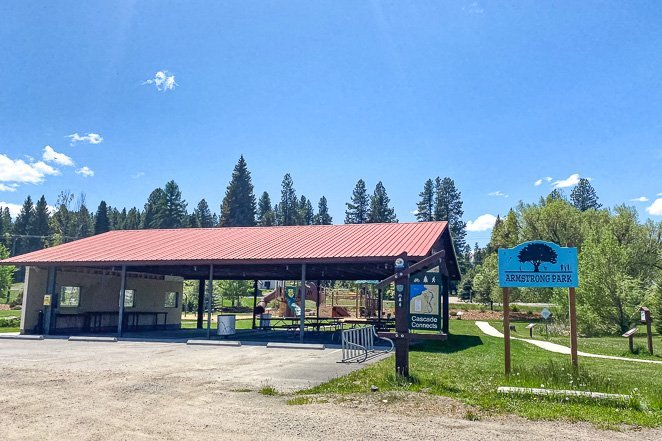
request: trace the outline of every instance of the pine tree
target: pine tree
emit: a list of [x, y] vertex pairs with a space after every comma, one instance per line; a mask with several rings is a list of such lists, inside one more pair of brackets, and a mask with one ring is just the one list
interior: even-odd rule
[[299, 206], [299, 225], [312, 225], [314, 218], [314, 210], [311, 202], [303, 194], [300, 199]]
[[275, 214], [274, 210], [271, 206], [271, 202], [269, 194], [265, 191], [261, 196], [258, 203], [257, 212], [257, 224], [261, 226], [270, 226], [275, 225]]
[[92, 216], [86, 206], [83, 198], [79, 207], [79, 208], [75, 214], [76, 224], [76, 232], [75, 237], [83, 238], [88, 237], [92, 235], [94, 230], [93, 227]]
[[108, 210], [106, 202], [102, 200], [99, 205], [95, 215], [94, 234], [99, 234], [104, 233], [110, 230], [110, 224], [108, 216]]
[[38, 239], [42, 246], [46, 239], [51, 234], [49, 220], [50, 222], [50, 215], [48, 205], [44, 195], [42, 195], [35, 206], [35, 215], [33, 221], [32, 234], [45, 237], [42, 239]]
[[398, 222], [396, 217], [394, 208], [389, 207], [390, 201], [385, 188], [380, 180], [376, 186], [371, 199], [367, 222], [370, 223], [394, 223]]
[[167, 229], [183, 227], [186, 221], [187, 213], [186, 209], [187, 205], [185, 201], [182, 198], [181, 192], [174, 179], [166, 183], [164, 190], [163, 205], [162, 209], [157, 211], [155, 220], [158, 228], [163, 228]]
[[463, 203], [461, 199], [461, 194], [457, 189], [453, 180], [447, 177], [442, 180], [438, 176], [435, 181], [435, 207], [434, 220], [439, 221], [448, 221], [456, 252], [461, 253], [465, 249], [466, 223], [462, 221], [463, 211]]
[[416, 217], [418, 221], [430, 221], [434, 220], [434, 214], [435, 208], [434, 204], [435, 200], [435, 194], [434, 183], [432, 179], [429, 179], [425, 182], [423, 191], [419, 195], [421, 199], [417, 204], [417, 208]]
[[368, 222], [368, 212], [370, 208], [370, 200], [366, 189], [365, 182], [360, 178], [353, 191], [351, 202], [347, 203], [346, 204], [347, 209], [345, 213], [345, 224], [362, 224]]
[[158, 228], [159, 222], [157, 219], [163, 216], [161, 212], [164, 210], [165, 204], [165, 193], [162, 188], [157, 188], [150, 194], [144, 208], [142, 219], [142, 228], [147, 229]]
[[[196, 219], [195, 223], [197, 227], [208, 228], [214, 227], [213, 215], [205, 199], [202, 199], [194, 210], [193, 215]], [[193, 226], [192, 224], [189, 226]]]
[[30, 238], [20, 236], [31, 235], [33, 234], [32, 228], [34, 224], [35, 210], [31, 197], [28, 195], [24, 202], [20, 212], [16, 218], [14, 225], [14, 233], [17, 237], [13, 238], [16, 242], [15, 250], [15, 254], [22, 254], [34, 250], [34, 241], [31, 241]]
[[587, 178], [580, 178], [579, 182], [573, 189], [570, 196], [571, 204], [580, 211], [586, 211], [590, 209], [598, 210], [602, 206], [598, 201], [598, 197], [593, 187]]
[[0, 213], [0, 223], [2, 226], [3, 236], [0, 240], [4, 240], [6, 245], [10, 246], [11, 243], [10, 236], [9, 236], [13, 230], [13, 224], [11, 215], [8, 207], [3, 207]]
[[141, 213], [136, 207], [132, 207], [127, 213], [125, 225], [125, 229], [130, 230], [136, 230], [141, 228]]
[[318, 208], [318, 212], [314, 218], [314, 224], [319, 225], [332, 225], [332, 218], [329, 214], [328, 209], [327, 200], [324, 195], [319, 199]]
[[[559, 200], [566, 200], [566, 197], [564, 193], [561, 189], [553, 189], [547, 197], [544, 203], [548, 203], [552, 201]], [[545, 204], [540, 204], [543, 205]]]
[[500, 215], [497, 215], [495, 223], [492, 229], [490, 242], [488, 244], [487, 249], [487, 253], [490, 254], [497, 252], [498, 249], [503, 247], [501, 243], [504, 229], [504, 221], [500, 217]]
[[250, 172], [242, 155], [234, 168], [231, 180], [227, 188], [226, 193], [221, 206], [220, 227], [246, 226], [254, 226], [256, 214], [256, 200]]
[[281, 192], [281, 200], [277, 207], [277, 224], [286, 226], [298, 224], [299, 211], [298, 202], [294, 188], [292, 178], [288, 172], [283, 178]]

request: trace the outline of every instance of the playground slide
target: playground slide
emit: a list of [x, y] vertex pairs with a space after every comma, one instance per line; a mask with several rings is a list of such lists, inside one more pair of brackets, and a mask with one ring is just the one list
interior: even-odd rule
[[266, 305], [270, 302], [278, 297], [279, 293], [280, 287], [276, 287], [272, 292], [263, 297], [255, 307], [255, 314], [263, 314], [266, 310]]
[[[278, 287], [262, 298], [255, 307], [255, 314], [262, 314], [266, 311], [266, 307], [268, 303], [278, 298], [286, 300], [289, 308], [294, 312], [296, 316], [299, 316], [301, 311], [300, 307], [296, 302], [296, 295], [290, 296], [284, 293], [283, 287]], [[306, 283], [306, 299], [313, 300], [324, 303], [324, 299], [320, 299], [320, 293], [315, 283]]]

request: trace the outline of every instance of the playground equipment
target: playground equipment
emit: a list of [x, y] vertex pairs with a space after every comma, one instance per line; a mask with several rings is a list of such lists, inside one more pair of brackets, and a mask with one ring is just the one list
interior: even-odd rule
[[[310, 282], [306, 284], [306, 300], [315, 301], [316, 305], [315, 316], [323, 318], [374, 318], [379, 316], [379, 297], [370, 283], [359, 283], [356, 289], [333, 288], [323, 287], [318, 288], [315, 283]], [[264, 314], [267, 310], [267, 305], [274, 301], [278, 301], [277, 315], [283, 317], [299, 317], [301, 310], [300, 294], [298, 286], [292, 285], [288, 286], [278, 286], [258, 301], [254, 311], [256, 315]]]
[[[299, 303], [301, 302], [298, 286], [277, 286], [275, 289], [261, 299], [257, 304], [255, 308], [255, 314], [264, 314], [269, 303], [275, 300], [280, 300], [279, 312], [282, 317], [298, 317], [301, 311]], [[314, 300], [317, 304], [324, 303], [325, 298], [324, 294], [319, 291], [316, 284], [309, 282], [306, 285], [306, 289], [305, 300]]]

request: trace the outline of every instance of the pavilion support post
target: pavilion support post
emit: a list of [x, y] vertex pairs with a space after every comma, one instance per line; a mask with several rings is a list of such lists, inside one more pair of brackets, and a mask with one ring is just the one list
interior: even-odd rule
[[205, 282], [204, 278], [199, 280], [198, 289], [197, 314], [196, 326], [197, 329], [203, 329], [204, 310], [205, 298]]
[[211, 327], [212, 311], [213, 291], [214, 269], [213, 264], [210, 264], [209, 271], [208, 291], [207, 306], [207, 338], [210, 339], [211, 337]]
[[442, 297], [442, 332], [448, 335], [449, 331], [449, 325], [450, 315], [449, 308], [450, 286], [450, 277], [442, 274], [442, 290], [443, 288]]
[[300, 296], [300, 342], [304, 342], [305, 313], [306, 284], [306, 263], [303, 263], [301, 267], [301, 273]]
[[321, 288], [321, 281], [317, 279], [316, 284], [317, 291], [316, 306], [316, 314], [317, 330], [319, 333], [320, 329], [320, 312]]
[[44, 305], [43, 314], [43, 333], [46, 335], [50, 335], [52, 330], [55, 328], [55, 321], [54, 312], [59, 304], [59, 300], [56, 291], [56, 281], [57, 267], [48, 267], [46, 295], [50, 295], [50, 305]]
[[126, 265], [122, 265], [121, 276], [119, 297], [119, 301], [118, 328], [118, 332], [117, 330], [118, 337], [122, 337], [123, 330], [124, 314], [125, 295], [126, 287]]
[[258, 279], [254, 280], [254, 284], [253, 288], [254, 288], [253, 304], [252, 323], [252, 329], [256, 329], [256, 314], [255, 309], [256, 311], [258, 292], [259, 292], [258, 285]]

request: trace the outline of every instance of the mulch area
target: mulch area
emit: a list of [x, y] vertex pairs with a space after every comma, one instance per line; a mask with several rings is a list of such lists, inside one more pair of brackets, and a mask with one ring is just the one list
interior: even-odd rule
[[9, 304], [0, 304], [0, 310], [9, 310], [11, 309]]
[[[463, 311], [461, 318], [463, 320], [479, 320], [483, 321], [496, 320], [503, 320], [503, 313], [500, 311], [488, 311], [470, 310], [468, 311]], [[541, 319], [540, 313], [535, 312], [531, 314], [523, 312], [510, 312], [510, 319], [516, 321], [537, 321]], [[458, 310], [451, 310], [451, 318], [458, 318], [457, 315]]]

